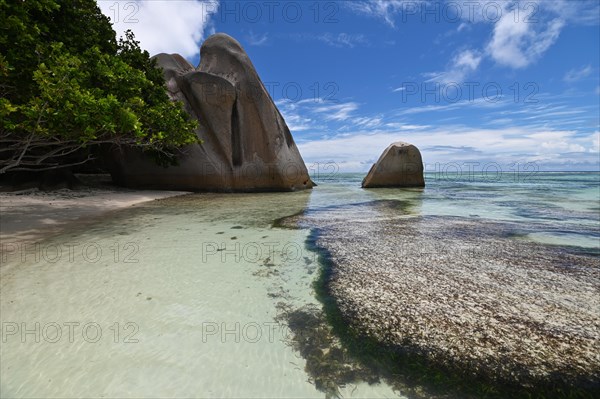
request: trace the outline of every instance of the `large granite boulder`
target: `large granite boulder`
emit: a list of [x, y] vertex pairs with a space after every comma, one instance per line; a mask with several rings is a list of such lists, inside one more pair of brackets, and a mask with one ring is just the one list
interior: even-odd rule
[[111, 172], [116, 182], [127, 186], [198, 191], [291, 191], [313, 187], [307, 169], [284, 120], [264, 86], [246, 52], [236, 40], [225, 34], [214, 34], [203, 43], [200, 52], [200, 64], [196, 69], [179, 54], [160, 54], [155, 57], [158, 65], [163, 69], [168, 91], [172, 99], [182, 101], [187, 112], [199, 121], [198, 136], [203, 140], [202, 144], [187, 146], [178, 160], [178, 165], [166, 168], [158, 166], [140, 152], [131, 149], [117, 152]]
[[375, 164], [371, 168], [367, 175], [363, 180], [362, 185], [363, 188], [391, 187], [425, 187], [423, 171], [423, 164], [421, 154], [417, 147], [411, 144], [403, 142], [394, 142], [383, 153]]

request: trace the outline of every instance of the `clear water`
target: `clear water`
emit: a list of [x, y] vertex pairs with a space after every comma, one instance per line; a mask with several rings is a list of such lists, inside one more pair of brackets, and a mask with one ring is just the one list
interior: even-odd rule
[[535, 174], [522, 175], [507, 173], [501, 175], [476, 173], [469, 175], [426, 173], [426, 189], [377, 189], [363, 190], [360, 186], [363, 174], [351, 174], [335, 176], [322, 181], [323, 192], [311, 196], [310, 209], [326, 206], [366, 202], [377, 200], [397, 200], [406, 201], [410, 214], [426, 216], [456, 216], [468, 218], [477, 218], [514, 223], [519, 226], [521, 238], [542, 243], [587, 248], [598, 250], [600, 246], [600, 173], [580, 173], [540, 172]]
[[[20, 248], [7, 255], [1, 267], [0, 318], [3, 326], [0, 350], [0, 397], [292, 397], [324, 397], [305, 371], [305, 361], [288, 345], [289, 329], [274, 320], [282, 309], [317, 303], [312, 285], [318, 274], [318, 257], [305, 246], [309, 231], [272, 228], [273, 220], [303, 211], [385, 199], [406, 201], [410, 215], [447, 215], [515, 222], [517, 238], [600, 253], [600, 174], [541, 173], [524, 179], [514, 175], [492, 176], [452, 176], [426, 175], [426, 189], [360, 189], [361, 175], [341, 175], [316, 180], [319, 186], [311, 192], [296, 193], [225, 195], [209, 194], [193, 195], [157, 201], [114, 213], [41, 242], [36, 247]], [[388, 385], [361, 383], [339, 389], [344, 397], [399, 397]]]

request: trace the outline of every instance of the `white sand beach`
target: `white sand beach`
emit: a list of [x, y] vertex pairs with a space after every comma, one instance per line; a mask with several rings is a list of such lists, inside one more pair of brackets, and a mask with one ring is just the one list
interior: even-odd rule
[[105, 213], [149, 201], [187, 194], [187, 192], [170, 191], [134, 190], [108, 186], [101, 187], [83, 187], [76, 190], [63, 189], [51, 191], [41, 191], [37, 189], [32, 189], [8, 193], [0, 193], [0, 242], [2, 242], [2, 251], [9, 244], [21, 245], [25, 243], [36, 241], [60, 232], [68, 225], [87, 221], [99, 217]]

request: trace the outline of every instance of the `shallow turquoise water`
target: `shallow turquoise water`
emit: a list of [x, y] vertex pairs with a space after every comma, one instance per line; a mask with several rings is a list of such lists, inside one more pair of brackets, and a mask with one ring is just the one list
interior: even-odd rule
[[412, 215], [455, 216], [470, 218], [478, 218], [518, 223], [522, 238], [549, 244], [572, 246], [600, 250], [600, 173], [576, 173], [541, 172], [534, 174], [522, 175], [507, 173], [501, 175], [489, 174], [450, 174], [426, 173], [426, 187], [422, 189], [377, 189], [363, 190], [360, 186], [363, 174], [349, 174], [334, 176], [324, 180], [311, 198], [309, 210], [324, 206], [366, 202], [379, 199], [407, 201]]
[[[8, 257], [0, 269], [2, 344], [0, 348], [0, 397], [235, 397], [239, 398], [324, 397], [304, 370], [305, 362], [287, 343], [291, 330], [276, 321], [282, 305], [294, 308], [317, 303], [313, 294], [312, 283], [317, 274], [316, 254], [305, 248], [308, 231], [271, 228], [273, 220], [304, 210], [312, 193], [304, 192], [292, 194], [192, 195], [153, 202], [110, 214], [96, 222], [75, 228]], [[389, 397], [395, 394], [388, 386], [359, 384], [340, 390], [346, 397]]]
[[[315, 388], [304, 369], [305, 361], [287, 343], [289, 330], [275, 319], [283, 307], [296, 308], [309, 304], [318, 305], [312, 286], [318, 272], [317, 254], [305, 248], [309, 231], [272, 228], [273, 220], [300, 212], [311, 212], [327, 207], [383, 200], [400, 201], [404, 217], [419, 215], [446, 215], [511, 222], [515, 228], [514, 237], [596, 253], [600, 252], [600, 174], [541, 173], [525, 178], [509, 174], [498, 176], [426, 175], [426, 189], [360, 189], [360, 173], [316, 179], [319, 186], [311, 192], [243, 195], [210, 194], [192, 195], [162, 200], [115, 212], [95, 222], [76, 227], [4, 260], [0, 269], [2, 340], [0, 351], [0, 397], [325, 397]], [[384, 384], [359, 383], [339, 390], [344, 397], [390, 397], [399, 395]]]

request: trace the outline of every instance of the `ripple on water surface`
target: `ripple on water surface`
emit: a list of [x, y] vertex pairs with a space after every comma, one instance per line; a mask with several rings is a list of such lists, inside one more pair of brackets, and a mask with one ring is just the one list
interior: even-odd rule
[[[304, 210], [310, 193], [291, 194], [193, 195], [162, 200], [114, 213], [97, 223], [89, 224], [40, 243], [40, 260], [29, 254], [23, 263], [16, 254], [3, 267], [1, 312], [2, 322], [18, 328], [1, 346], [2, 397], [128, 397], [323, 397], [304, 371], [305, 361], [285, 342], [289, 330], [276, 320], [280, 302], [299, 307], [316, 301], [311, 290], [316, 264], [314, 253], [305, 250], [306, 231], [271, 228], [272, 220]], [[358, 391], [367, 396], [392, 395], [390, 388], [369, 387], [367, 394], [361, 387]], [[49, 262], [43, 251], [62, 247], [62, 254]], [[35, 332], [21, 336], [21, 327]]]

